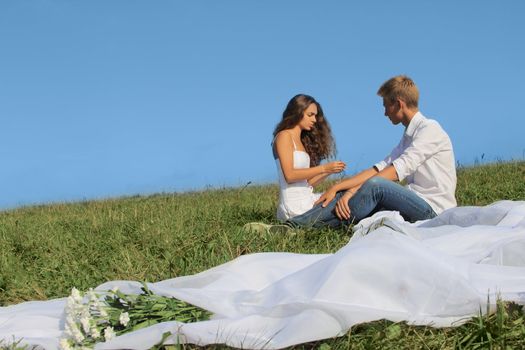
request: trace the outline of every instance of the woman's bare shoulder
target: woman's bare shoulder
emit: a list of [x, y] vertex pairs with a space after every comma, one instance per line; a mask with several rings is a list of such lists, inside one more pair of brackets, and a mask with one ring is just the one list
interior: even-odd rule
[[278, 142], [280, 143], [284, 141], [286, 143], [292, 143], [292, 136], [289, 130], [282, 130], [275, 136], [274, 141], [274, 142]]

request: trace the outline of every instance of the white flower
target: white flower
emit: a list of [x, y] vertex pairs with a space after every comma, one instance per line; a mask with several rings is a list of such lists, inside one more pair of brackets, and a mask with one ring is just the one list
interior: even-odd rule
[[94, 292], [92, 288], [90, 288], [88, 292], [86, 294], [88, 297], [90, 302], [94, 303], [98, 302], [98, 295]]
[[81, 303], [82, 301], [82, 296], [78, 289], [77, 290], [74, 286], [71, 291], [71, 295], [73, 298], [77, 303]]
[[76, 323], [72, 315], [70, 314], [69, 313], [66, 317], [66, 326], [71, 327], [69, 328], [74, 328], [76, 327]]
[[130, 319], [129, 314], [126, 312], [122, 312], [119, 317], [119, 321], [121, 325], [125, 326], [129, 323]]
[[111, 290], [111, 292], [116, 293], [118, 292], [119, 288], [118, 286], [114, 286]]
[[91, 328], [89, 314], [88, 314], [86, 318], [86, 315], [83, 315], [80, 320], [80, 324], [82, 325], [82, 330], [83, 328], [84, 333], [89, 334], [90, 328]]
[[78, 313], [82, 312], [82, 310], [87, 307], [83, 304], [83, 298], [81, 293], [75, 288], [73, 288], [70, 296], [67, 297], [65, 310], [68, 315], [74, 316]]
[[70, 327], [67, 324], [65, 328], [63, 335], [64, 334], [67, 339], [73, 339], [73, 334]]
[[72, 332], [73, 338], [77, 344], [80, 344], [85, 338], [84, 336], [78, 328], [77, 327], [71, 330]]
[[79, 343], [83, 341], [84, 337], [82, 333], [75, 322], [74, 322], [72, 318], [68, 316], [66, 320], [65, 331], [66, 336], [74, 340], [76, 342], [74, 343]]
[[82, 306], [82, 305], [81, 301], [79, 301], [72, 296], [69, 296], [66, 301], [66, 305], [65, 309], [67, 313], [76, 313]]
[[91, 337], [96, 340], [97, 339], [101, 336], [101, 335], [98, 328], [94, 326], [93, 326], [90, 331], [91, 333]]
[[115, 338], [116, 335], [114, 331], [113, 327], [109, 326], [104, 331], [104, 337], [106, 341], [108, 341], [114, 338]]
[[68, 339], [64, 338], [61, 338], [59, 342], [59, 349], [62, 350], [71, 350], [71, 346]]
[[76, 306], [76, 302], [74, 298], [72, 296], [68, 296], [66, 302], [66, 310], [74, 310], [75, 306]]

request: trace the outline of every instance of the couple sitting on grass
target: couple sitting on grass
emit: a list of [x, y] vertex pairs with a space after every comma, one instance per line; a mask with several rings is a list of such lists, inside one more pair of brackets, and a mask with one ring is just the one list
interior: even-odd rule
[[[283, 113], [283, 118], [274, 131], [273, 154], [277, 164], [280, 190], [277, 218], [285, 224], [271, 225], [260, 223], [250, 223], [245, 226], [245, 230], [257, 232], [286, 232], [295, 228], [319, 228], [326, 227], [337, 228], [355, 223], [381, 210], [398, 211], [407, 222], [431, 219], [446, 209], [455, 207], [456, 172], [453, 150], [450, 138], [437, 122], [426, 118], [418, 109], [419, 92], [414, 82], [408, 76], [396, 76], [383, 83], [377, 93], [383, 99], [384, 113], [394, 125], [401, 124], [406, 128], [399, 143], [384, 160], [350, 178], [345, 179], [335, 184], [322, 194], [314, 193], [313, 188], [331, 174], [342, 172], [346, 165], [341, 160], [320, 164], [322, 160], [333, 156], [335, 147], [330, 128], [319, 103], [312, 97], [300, 94], [292, 98]], [[407, 185], [400, 185], [401, 180]]]

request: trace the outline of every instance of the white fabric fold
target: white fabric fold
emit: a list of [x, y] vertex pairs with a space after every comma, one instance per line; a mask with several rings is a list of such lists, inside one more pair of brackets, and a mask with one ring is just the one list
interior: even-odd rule
[[[174, 343], [190, 343], [202, 345], [220, 343], [243, 348], [281, 348], [292, 345], [342, 335], [355, 324], [381, 319], [441, 327], [458, 325], [488, 308], [493, 310], [497, 299], [525, 303], [525, 260], [523, 252], [525, 247], [525, 202], [501, 201], [485, 207], [462, 207], [450, 209], [432, 220], [409, 224], [396, 212], [381, 212], [359, 223], [350, 242], [334, 254], [259, 253], [244, 256], [198, 274], [149, 284], [150, 289], [157, 294], [176, 297], [211, 311], [215, 314], [212, 320], [188, 324], [167, 322], [120, 336], [109, 342], [97, 344], [96, 349], [147, 349], [159, 342], [164, 332], [169, 331], [175, 334], [167, 340]], [[36, 344], [48, 349], [56, 349], [63, 326], [64, 298], [41, 302], [31, 302], [0, 308], [0, 339], [23, 338], [22, 344]], [[131, 281], [112, 281], [100, 285], [96, 290], [107, 290], [117, 286], [125, 293], [140, 293], [140, 283]]]

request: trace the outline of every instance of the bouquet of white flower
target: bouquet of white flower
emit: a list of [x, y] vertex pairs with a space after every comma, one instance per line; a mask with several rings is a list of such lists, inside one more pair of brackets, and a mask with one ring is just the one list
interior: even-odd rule
[[207, 320], [211, 316], [210, 312], [177, 299], [153, 294], [143, 282], [142, 293], [137, 295], [131, 294], [125, 294], [116, 289], [98, 294], [91, 289], [87, 292], [83, 293], [74, 288], [67, 300], [65, 311], [66, 318], [64, 335], [60, 340], [60, 348], [63, 350], [92, 348], [97, 342], [108, 341], [118, 335], [162, 322], [177, 320], [186, 323]]

